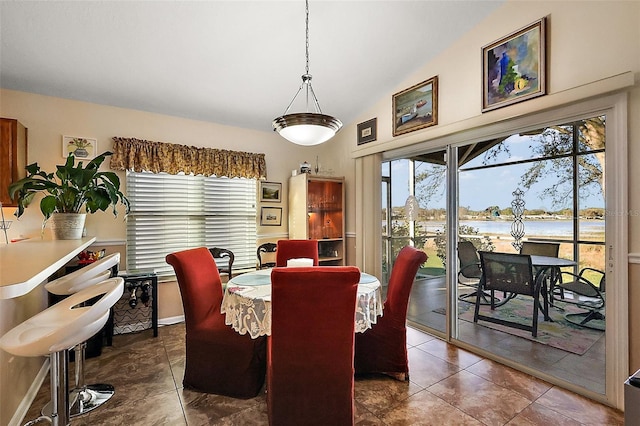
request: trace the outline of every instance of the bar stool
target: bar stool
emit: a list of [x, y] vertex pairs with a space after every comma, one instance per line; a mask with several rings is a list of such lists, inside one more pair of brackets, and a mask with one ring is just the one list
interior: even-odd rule
[[75, 293], [96, 283], [96, 282], [89, 283], [88, 281], [94, 278], [103, 272], [107, 271], [120, 262], [120, 253], [113, 253], [99, 260], [79, 269], [47, 283], [44, 288], [52, 294], [63, 296], [67, 296]]
[[[30, 318], [12, 329], [0, 338], [0, 348], [13, 355], [27, 357], [50, 356], [50, 370], [52, 409], [51, 416], [43, 416], [24, 424], [33, 425], [43, 420], [48, 420], [55, 426], [65, 426], [69, 424], [70, 416], [67, 369], [68, 355], [67, 350], [87, 339], [104, 327], [110, 315], [110, 309], [122, 296], [124, 288], [122, 278], [112, 278], [76, 293]], [[96, 300], [91, 306], [82, 306], [88, 300]]]
[[[84, 371], [85, 353], [87, 344], [85, 340], [74, 347], [75, 362], [75, 385], [69, 397], [71, 403], [70, 416], [74, 417], [88, 412], [98, 407], [111, 397], [115, 391], [114, 386], [107, 384], [85, 384]], [[113, 267], [119, 264], [120, 254], [114, 253], [84, 267], [46, 284], [45, 288], [52, 294], [60, 296], [68, 296], [93, 286], [109, 278]], [[42, 415], [47, 416], [52, 412], [51, 401], [42, 408]]]

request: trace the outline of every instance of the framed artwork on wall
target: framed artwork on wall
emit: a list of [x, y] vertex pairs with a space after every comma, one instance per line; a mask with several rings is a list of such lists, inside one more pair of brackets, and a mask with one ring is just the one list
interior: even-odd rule
[[281, 202], [282, 184], [277, 182], [268, 182], [260, 181], [260, 202]]
[[482, 113], [546, 94], [546, 17], [537, 21], [502, 38], [482, 48], [483, 85], [482, 92]]
[[377, 136], [377, 118], [373, 118], [357, 125], [357, 145], [360, 145], [371, 142], [376, 140]]
[[278, 207], [261, 207], [260, 226], [281, 226], [282, 220], [282, 208]]
[[97, 139], [91, 138], [71, 136], [62, 136], [62, 157], [67, 158], [70, 153], [73, 153], [75, 158], [78, 160], [82, 160], [86, 159], [89, 160], [95, 158], [97, 155]]
[[393, 95], [392, 99], [393, 111], [393, 136], [397, 136], [406, 133], [432, 126], [437, 124], [438, 79], [439, 77], [435, 76], [431, 78], [402, 91]]

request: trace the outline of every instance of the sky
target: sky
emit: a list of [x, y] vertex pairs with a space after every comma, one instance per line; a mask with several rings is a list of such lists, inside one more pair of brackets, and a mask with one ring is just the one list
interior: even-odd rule
[[[519, 187], [524, 191], [525, 187], [519, 186], [520, 178], [531, 164], [516, 165], [471, 171], [462, 171], [459, 175], [460, 188], [459, 193], [459, 205], [475, 211], [482, 210], [488, 207], [497, 205], [502, 209], [510, 207], [514, 197], [513, 192]], [[569, 196], [562, 205], [553, 205], [551, 199], [541, 199], [541, 192], [557, 180], [556, 175], [543, 179], [524, 194], [525, 209], [541, 209], [547, 211], [556, 211], [562, 208], [569, 208], [573, 205]], [[392, 206], [404, 206], [408, 193], [408, 160], [392, 161]], [[604, 200], [602, 194], [595, 194], [581, 201], [580, 208], [591, 207], [604, 207]], [[528, 158], [523, 150], [529, 150], [528, 144], [512, 144], [510, 161]], [[446, 204], [445, 193], [436, 198], [432, 197], [428, 206], [421, 205], [422, 208], [445, 208]]]

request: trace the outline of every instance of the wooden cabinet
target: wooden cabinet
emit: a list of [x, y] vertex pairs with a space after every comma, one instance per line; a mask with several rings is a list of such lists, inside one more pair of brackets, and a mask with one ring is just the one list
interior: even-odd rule
[[344, 178], [320, 177], [304, 173], [289, 178], [289, 239], [318, 239], [320, 265], [345, 265], [346, 254], [345, 249]]
[[26, 176], [27, 154], [27, 129], [15, 119], [0, 118], [0, 200], [3, 206], [16, 206], [15, 202], [9, 198], [8, 192], [8, 188], [11, 183], [21, 178]]

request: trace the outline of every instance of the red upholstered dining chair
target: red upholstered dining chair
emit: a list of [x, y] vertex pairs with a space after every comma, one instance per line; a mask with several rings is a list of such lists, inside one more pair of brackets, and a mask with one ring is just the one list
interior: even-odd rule
[[205, 246], [173, 253], [166, 256], [167, 263], [173, 266], [180, 290], [184, 310], [186, 330], [186, 351], [185, 370], [183, 382], [184, 387], [198, 391], [240, 398], [250, 398], [256, 396], [263, 386], [266, 372], [266, 339], [262, 337], [253, 340], [249, 335], [241, 335], [225, 324], [225, 317], [220, 311], [223, 294], [220, 276], [215, 262], [209, 250]]
[[406, 319], [410, 292], [419, 266], [427, 260], [427, 256], [424, 252], [407, 245], [399, 253], [393, 266], [388, 285], [387, 295], [383, 307], [383, 315], [373, 327], [363, 333], [357, 333], [355, 337], [355, 373], [385, 373], [397, 378], [409, 379], [409, 374], [406, 341]]
[[267, 398], [269, 425], [350, 425], [354, 423], [354, 376], [353, 363], [356, 298], [360, 272], [357, 267], [350, 266], [344, 267], [330, 267], [275, 268], [271, 273], [272, 290], [272, 332], [267, 341]]
[[276, 263], [276, 267], [283, 267], [287, 266], [287, 260], [294, 258], [309, 258], [313, 259], [313, 266], [319, 266], [318, 244], [317, 240], [312, 239], [310, 240], [277, 240]]

